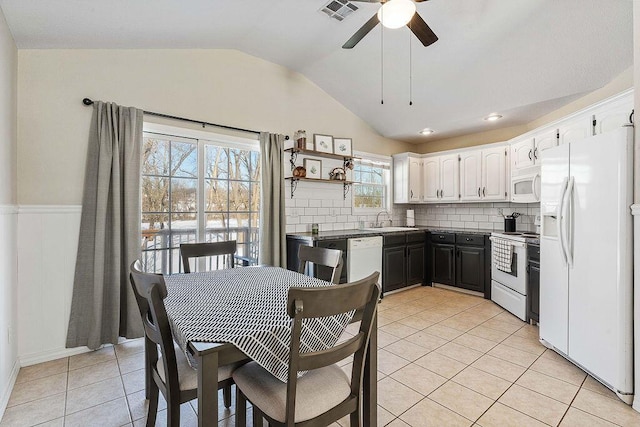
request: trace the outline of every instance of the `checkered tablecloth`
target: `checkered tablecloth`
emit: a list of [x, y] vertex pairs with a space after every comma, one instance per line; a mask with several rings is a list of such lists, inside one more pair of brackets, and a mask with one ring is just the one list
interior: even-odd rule
[[[165, 304], [174, 336], [185, 353], [189, 342], [228, 342], [233, 344], [280, 380], [287, 382], [291, 325], [292, 321], [285, 310], [289, 287], [311, 287], [334, 286], [330, 283], [278, 267], [249, 267], [207, 272], [165, 276], [168, 293]], [[352, 318], [353, 313], [320, 319], [304, 319], [300, 351], [306, 352], [323, 350], [334, 345]]]

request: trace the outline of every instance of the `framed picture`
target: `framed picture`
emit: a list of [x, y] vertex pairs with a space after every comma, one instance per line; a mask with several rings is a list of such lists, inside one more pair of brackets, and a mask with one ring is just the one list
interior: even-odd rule
[[352, 138], [334, 138], [334, 154], [345, 156], [352, 156]]
[[333, 153], [333, 137], [329, 135], [314, 134], [314, 143], [315, 151], [327, 153]]
[[321, 179], [321, 171], [322, 173], [321, 161], [316, 159], [312, 159], [306, 158], [304, 161], [304, 167], [306, 170], [306, 178]]

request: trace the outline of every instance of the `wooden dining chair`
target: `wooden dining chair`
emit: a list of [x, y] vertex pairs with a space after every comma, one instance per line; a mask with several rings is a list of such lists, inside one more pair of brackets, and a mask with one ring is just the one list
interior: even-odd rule
[[343, 266], [342, 251], [337, 249], [331, 249], [318, 247], [314, 247], [301, 245], [298, 252], [299, 262], [298, 272], [304, 275], [308, 263], [310, 262], [317, 266], [323, 266], [332, 268], [331, 277], [330, 281], [335, 284], [339, 283]]
[[[142, 272], [140, 262], [136, 261], [130, 266], [130, 280], [135, 295], [142, 319], [145, 333], [145, 360], [147, 394], [149, 404], [146, 427], [154, 426], [157, 414], [159, 393], [161, 391], [167, 403], [167, 426], [178, 427], [180, 423], [180, 405], [193, 399], [197, 398], [197, 371], [190, 366], [185, 354], [174, 342], [163, 300], [167, 297], [167, 291], [163, 275]], [[238, 365], [225, 365], [219, 367], [218, 384], [218, 389], [223, 389], [224, 403], [228, 409], [231, 405], [231, 398], [232, 372]]]
[[236, 240], [226, 241], [204, 243], [186, 244], [180, 244], [180, 250], [184, 273], [190, 273], [189, 258], [207, 257], [216, 256], [226, 256], [225, 265], [226, 268], [232, 268], [234, 265], [234, 254], [236, 253], [237, 245]]
[[[318, 288], [290, 288], [286, 310], [293, 321], [291, 333], [288, 382], [283, 383], [255, 362], [251, 362], [234, 371], [233, 376], [236, 386], [236, 425], [242, 427], [246, 426], [246, 400], [252, 402], [254, 415], [253, 426], [262, 425], [262, 417], [266, 418], [270, 426], [326, 426], [350, 414], [351, 426], [360, 426], [361, 389], [365, 358], [380, 291], [377, 282], [380, 273], [376, 272], [363, 280], [343, 285]], [[362, 316], [359, 330], [356, 335], [326, 350], [314, 352], [301, 352], [302, 323], [304, 319], [332, 316], [352, 311], [357, 309], [356, 316]], [[350, 378], [336, 363], [354, 354]], [[309, 371], [303, 376], [298, 378], [299, 371]]]

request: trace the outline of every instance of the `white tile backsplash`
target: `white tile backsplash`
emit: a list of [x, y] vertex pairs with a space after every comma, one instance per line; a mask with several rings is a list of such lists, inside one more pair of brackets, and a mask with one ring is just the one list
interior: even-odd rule
[[[321, 231], [357, 229], [359, 220], [363, 220], [368, 227], [376, 221], [376, 213], [368, 214], [353, 214], [352, 209], [352, 196], [350, 192], [343, 199], [343, 187], [338, 184], [299, 181], [293, 198], [290, 197], [291, 181], [287, 180], [285, 184], [286, 199], [285, 204], [287, 233], [310, 232], [312, 223], [318, 223]], [[415, 224], [421, 226], [503, 230], [504, 221], [498, 210], [503, 209], [505, 214], [516, 212], [523, 214], [516, 221], [517, 230], [528, 231], [535, 231], [534, 218], [540, 211], [539, 204], [516, 204], [505, 202], [482, 203], [394, 205], [390, 211], [394, 226], [402, 226], [406, 224], [406, 209], [415, 210]], [[323, 169], [335, 166], [328, 159], [323, 165]], [[379, 218], [387, 220], [386, 215]]]
[[393, 210], [394, 225], [404, 225], [406, 221], [406, 209], [413, 209], [415, 213], [415, 221], [416, 225], [435, 227], [448, 227], [478, 229], [488, 229], [499, 231], [504, 230], [504, 219], [499, 213], [499, 209], [503, 209], [505, 215], [516, 211], [522, 215], [516, 219], [516, 230], [521, 231], [535, 231], [534, 219], [540, 212], [540, 204], [519, 204], [504, 202], [494, 203], [472, 203], [450, 204], [408, 205], [394, 205]]

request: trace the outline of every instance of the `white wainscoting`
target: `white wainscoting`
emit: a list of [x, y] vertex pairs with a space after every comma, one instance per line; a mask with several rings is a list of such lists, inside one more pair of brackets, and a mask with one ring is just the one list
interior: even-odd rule
[[87, 351], [86, 347], [71, 349], [65, 348], [66, 335], [72, 295], [74, 274], [80, 223], [81, 206], [20, 206], [18, 214], [18, 353], [21, 367]]
[[17, 251], [16, 247], [17, 237], [17, 207], [13, 205], [0, 205], [0, 331], [0, 419], [4, 412], [19, 369], [16, 334], [17, 314], [16, 304], [17, 298]]

